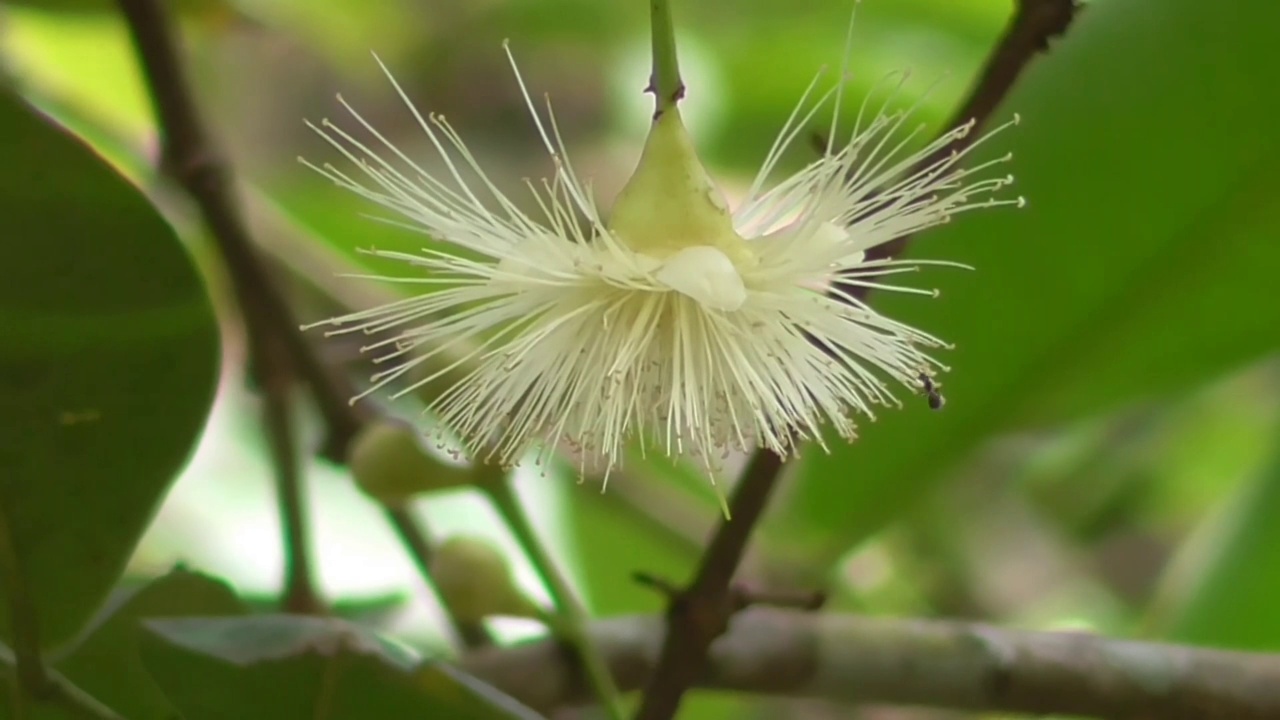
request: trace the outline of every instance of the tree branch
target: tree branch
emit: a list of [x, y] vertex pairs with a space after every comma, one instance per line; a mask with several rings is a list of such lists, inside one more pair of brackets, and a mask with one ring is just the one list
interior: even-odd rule
[[[973, 90], [961, 107], [947, 123], [946, 128], [956, 127], [972, 119], [976, 121], [975, 130], [938, 149], [921, 160], [916, 167], [923, 168], [934, 164], [955, 152], [959, 152], [981, 137], [980, 129], [1000, 105], [1024, 70], [1039, 53], [1048, 51], [1050, 40], [1064, 35], [1081, 6], [1078, 0], [1018, 0], [1014, 14], [998, 45], [989, 56]], [[866, 256], [867, 262], [899, 256], [912, 236], [903, 236], [869, 249]]]
[[775, 453], [757, 452], [746, 468], [729, 501], [729, 517], [723, 519], [707, 547], [694, 580], [686, 589], [673, 595], [668, 609], [666, 635], [659, 662], [646, 687], [642, 701], [636, 715], [637, 720], [663, 720], [674, 717], [684, 692], [699, 675], [711, 643], [726, 631], [731, 617], [742, 606], [729, 586], [744, 554], [751, 532], [762, 515], [784, 462]]
[[281, 343], [268, 335], [251, 349], [256, 360], [264, 399], [262, 420], [267, 432], [276, 482], [277, 506], [279, 511], [284, 552], [284, 581], [280, 605], [285, 612], [304, 614], [323, 613], [324, 601], [318, 596], [313, 578], [310, 525], [308, 519], [306, 489], [294, 430], [292, 401], [295, 384]]
[[[302, 342], [286, 302], [257, 256], [236, 201], [231, 173], [205, 128], [188, 84], [173, 22], [165, 7], [155, 0], [119, 0], [119, 4], [129, 26], [153, 102], [162, 140], [161, 169], [183, 187], [195, 202], [227, 266], [247, 334], [251, 368], [263, 388], [263, 421], [267, 430], [281, 516], [286, 572], [283, 605], [292, 612], [318, 612], [321, 608], [311, 575], [309, 540], [303, 503], [304, 491], [297, 455], [290, 397], [295, 373], [312, 382], [311, 372], [322, 376], [323, 370]], [[359, 426], [359, 420], [331, 407], [321, 398], [319, 403], [331, 428], [341, 428], [345, 443]]]
[[299, 331], [297, 321], [255, 250], [235, 197], [231, 172], [220, 155], [197, 110], [192, 92], [185, 79], [185, 67], [171, 19], [165, 5], [157, 0], [118, 0], [137, 50], [158, 119], [162, 140], [162, 169], [186, 189], [196, 203], [228, 267], [249, 333], [262, 332], [278, 339], [283, 344], [292, 368], [313, 392], [330, 434], [323, 454], [338, 462], [345, 460], [345, 449], [362, 425], [361, 418], [346, 400], [353, 394], [328, 373]]
[[[408, 507], [396, 507], [388, 505], [383, 508], [384, 517], [402, 543], [422, 578], [431, 586], [431, 560], [433, 556], [433, 549], [424, 525]], [[451, 624], [463, 647], [471, 649], [489, 646], [493, 641], [483, 623], [463, 621], [453, 615], [452, 610], [444, 603], [444, 611], [450, 615]]]
[[[987, 625], [937, 621], [886, 619], [753, 608], [736, 615], [727, 634], [717, 640], [696, 683], [702, 688], [862, 703], [888, 703], [988, 712], [1067, 714], [1121, 720], [1265, 720], [1280, 717], [1280, 655], [1221, 651], [1155, 643], [1107, 639], [1086, 634], [1007, 630]], [[512, 648], [480, 650], [463, 658], [461, 667], [542, 713], [593, 699], [581, 669], [554, 641], [542, 641]], [[590, 630], [623, 691], [639, 688], [659, 664], [658, 640], [665, 620], [658, 616], [632, 616], [595, 622]]]
[[[303, 336], [294, 315], [254, 245], [235, 195], [231, 171], [221, 156], [198, 111], [186, 75], [174, 23], [161, 0], [117, 0], [128, 25], [152, 99], [162, 139], [162, 169], [187, 191], [198, 207], [228, 269], [249, 337], [252, 359], [264, 384], [268, 423], [281, 498], [282, 509], [290, 571], [286, 583], [290, 600], [304, 602], [315, 595], [310, 581], [302, 575], [310, 565], [305, 556], [306, 535], [296, 523], [302, 523], [301, 495], [288, 406], [288, 386], [295, 376], [304, 383], [317, 404], [329, 434], [322, 453], [334, 462], [345, 463], [349, 446], [367, 420], [348, 400], [356, 393], [335, 374], [329, 372]], [[404, 511], [386, 506], [384, 513], [429, 583], [425, 562], [430, 550], [420, 521]], [[484, 640], [485, 632], [455, 624], [468, 645]]]
[[[731, 507], [732, 521], [722, 521], [704, 555], [697, 577], [685, 591], [674, 596], [669, 607], [666, 638], [660, 660], [646, 688], [636, 720], [668, 720], [675, 715], [684, 692], [696, 679], [711, 642], [724, 631], [734, 610], [728, 585], [740, 562], [745, 545], [785, 464], [767, 449], [756, 450], [734, 494]], [[1050, 39], [1064, 34], [1079, 7], [1076, 0], [1019, 0], [1016, 12], [1001, 41], [989, 57], [978, 83], [948, 127], [953, 127], [973, 118], [979, 128], [986, 122], [1034, 56], [1047, 48]], [[980, 136], [974, 131], [923, 159], [910, 173], [930, 166]], [[866, 257], [870, 261], [899, 255], [910, 236], [904, 236], [871, 249]], [[866, 288], [860, 286], [858, 294], [865, 297]]]

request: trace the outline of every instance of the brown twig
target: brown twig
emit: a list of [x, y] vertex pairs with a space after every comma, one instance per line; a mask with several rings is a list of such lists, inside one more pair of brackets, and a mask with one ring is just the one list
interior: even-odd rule
[[158, 0], [118, 0], [138, 53], [159, 124], [162, 142], [162, 169], [186, 190], [196, 203], [226, 263], [252, 343], [255, 332], [270, 335], [282, 343], [292, 371], [312, 390], [329, 433], [323, 452], [326, 457], [342, 462], [348, 445], [362, 425], [362, 419], [346, 400], [354, 393], [336, 386], [337, 379], [327, 372], [298, 330], [298, 323], [254, 247], [236, 199], [230, 169], [220, 155], [197, 110], [191, 88], [185, 80], [185, 67], [168, 9]]
[[292, 422], [294, 380], [281, 343], [269, 336], [260, 338], [251, 348], [256, 364], [264, 398], [263, 423], [266, 427], [276, 482], [277, 505], [280, 516], [283, 546], [286, 550], [284, 560], [284, 579], [281, 606], [285, 612], [301, 614], [317, 614], [323, 612], [324, 605], [314, 586], [311, 553], [310, 525], [308, 518], [305, 485]]
[[[704, 554], [697, 576], [687, 589], [673, 597], [667, 615], [667, 630], [660, 659], [645, 689], [644, 696], [636, 720], [668, 720], [674, 717], [684, 692], [696, 681], [704, 665], [710, 644], [726, 630], [735, 608], [730, 601], [729, 584], [741, 560], [742, 553], [766, 500], [779, 479], [784, 463], [771, 452], [762, 449], [755, 452], [734, 495], [731, 506], [732, 520], [721, 522]], [[974, 120], [977, 128], [986, 122], [1028, 64], [1040, 52], [1047, 49], [1050, 39], [1063, 35], [1079, 8], [1077, 0], [1020, 0], [1006, 32], [989, 57], [979, 81], [948, 127]], [[960, 150], [979, 135], [972, 132], [922, 159], [915, 169], [923, 169]], [[869, 250], [867, 261], [897, 256], [911, 237], [903, 236]], [[749, 510], [744, 513], [736, 506], [740, 502]]]
[[[1067, 715], [1122, 720], [1267, 720], [1280, 717], [1280, 655], [1224, 651], [1164, 644], [1109, 639], [1082, 633], [1034, 632], [955, 622], [871, 618], [863, 616], [754, 608], [734, 617], [731, 629], [714, 644], [707, 663], [696, 676], [697, 687], [778, 696], [819, 698], [847, 703], [912, 705], [985, 712]], [[461, 662], [462, 668], [544, 714], [592, 700], [580, 668], [551, 640], [469, 654]], [[631, 616], [598, 621], [589, 630], [622, 690], [637, 689], [660, 663], [654, 638], [665, 622], [661, 616]]]
[[[827, 600], [825, 592], [800, 592], [785, 590], [758, 589], [738, 582], [729, 588], [730, 600], [735, 612], [754, 606], [760, 606], [815, 611], [820, 610]], [[635, 582], [658, 592], [670, 599], [680, 594], [683, 590], [666, 579], [643, 572], [634, 572], [632, 578]]]
[[[138, 53], [162, 137], [162, 170], [186, 190], [198, 207], [229, 271], [249, 339], [251, 358], [264, 387], [271, 438], [282, 501], [297, 506], [282, 508], [282, 518], [294, 527], [286, 527], [286, 552], [290, 555], [288, 585], [291, 602], [304, 603], [315, 596], [309, 576], [304, 518], [288, 404], [289, 388], [296, 377], [307, 388], [317, 404], [328, 432], [322, 455], [337, 462], [345, 462], [348, 448], [367, 420], [348, 400], [355, 393], [338, 374], [330, 373], [302, 335], [298, 323], [252, 241], [236, 198], [230, 169], [220, 155], [198, 111], [186, 75], [173, 20], [161, 0], [118, 0]], [[429, 554], [428, 535], [417, 518], [394, 508], [386, 508], [387, 517], [420, 567]], [[484, 634], [462, 628], [464, 640], [475, 641]]]
[[[303, 506], [303, 482], [297, 458], [290, 389], [296, 373], [313, 382], [309, 374], [323, 372], [301, 340], [287, 304], [254, 249], [234, 195], [232, 176], [205, 128], [186, 80], [184, 63], [171, 18], [163, 4], [154, 0], [120, 0], [150, 91], [162, 139], [161, 169], [188, 192], [195, 202], [227, 266], [248, 338], [250, 365], [264, 389], [264, 418], [275, 472], [286, 558], [285, 609], [298, 612], [321, 611], [310, 572], [309, 541]], [[359, 421], [344, 411], [340, 414], [320, 401], [330, 427], [338, 429], [346, 441], [358, 429]]]
[[[974, 89], [946, 127], [956, 127], [972, 119], [976, 121], [975, 130], [982, 127], [1007, 95], [1023, 71], [1035, 56], [1048, 50], [1050, 41], [1063, 35], [1081, 7], [1078, 0], [1018, 0], [1013, 18], [998, 45], [988, 57]], [[965, 148], [982, 136], [979, 132], [971, 132], [939, 148], [919, 162], [917, 168], [928, 167]], [[866, 258], [867, 262], [899, 256], [911, 236], [903, 236], [869, 249]]]
[[782, 459], [774, 453], [760, 451], [751, 459], [729, 501], [730, 518], [721, 522], [707, 547], [694, 580], [685, 590], [673, 594], [667, 613], [667, 630], [659, 662], [646, 688], [636, 716], [637, 720], [673, 719], [685, 691], [699, 676], [711, 643], [727, 629], [730, 618], [740, 607], [731, 589], [731, 582], [744, 554], [749, 537], [768, 502], [783, 465]]

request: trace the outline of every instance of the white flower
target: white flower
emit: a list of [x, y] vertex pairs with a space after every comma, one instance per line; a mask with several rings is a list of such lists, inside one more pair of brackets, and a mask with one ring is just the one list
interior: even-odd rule
[[[909, 112], [862, 112], [847, 140], [837, 138], [834, 117], [825, 155], [789, 178], [765, 188], [784, 151], [828, 100], [839, 106], [841, 83], [808, 108], [812, 84], [766, 158], [745, 199], [731, 212], [699, 163], [676, 110], [657, 117], [639, 166], [606, 219], [567, 159], [553, 116], [540, 118], [516, 69], [516, 77], [553, 164], [552, 179], [529, 187], [536, 201], [527, 211], [492, 184], [453, 128], [440, 116], [414, 114], [448, 172], [432, 176], [346, 106], [374, 140], [374, 148], [326, 121], [314, 129], [355, 164], [357, 178], [327, 164], [318, 170], [339, 184], [401, 215], [400, 221], [458, 248], [456, 254], [427, 249], [418, 254], [373, 251], [414, 266], [412, 281], [430, 289], [400, 302], [327, 321], [334, 332], [395, 333], [366, 347], [389, 367], [374, 376], [371, 391], [398, 380], [401, 395], [459, 367], [439, 359], [462, 348], [463, 377], [434, 399], [429, 409], [482, 460], [515, 463], [535, 446], [542, 457], [558, 444], [614, 468], [632, 437], [665, 453], [694, 455], [710, 466], [723, 451], [762, 447], [785, 456], [804, 440], [821, 441], [824, 425], [847, 439], [855, 435], [854, 417], [895, 402], [888, 381], [916, 388], [939, 364], [923, 351], [942, 341], [877, 313], [850, 292], [858, 287], [932, 293], [884, 284], [883, 277], [918, 269], [919, 261], [864, 261], [864, 252], [879, 244], [941, 223], [968, 209], [1021, 202], [991, 198], [1011, 177], [973, 178], [1005, 157], [964, 170], [958, 162], [967, 151], [947, 155], [924, 170], [910, 171], [920, 159], [971, 131], [972, 123], [955, 129], [910, 156], [901, 152], [924, 128], [908, 124]], [[436, 372], [409, 374], [425, 362]]]

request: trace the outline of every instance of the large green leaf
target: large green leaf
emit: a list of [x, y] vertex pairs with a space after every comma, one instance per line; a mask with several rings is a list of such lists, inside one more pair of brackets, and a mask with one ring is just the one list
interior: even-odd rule
[[358, 628], [335, 619], [289, 616], [261, 616], [245, 618], [197, 618], [147, 622], [150, 632], [143, 640], [143, 656], [152, 674], [188, 720], [245, 720], [312, 717], [330, 720], [381, 718], [438, 717], [453, 720], [536, 720], [540, 716], [488, 686], [442, 664], [433, 662], [418, 665], [398, 648]]
[[[0, 507], [38, 616], [42, 641], [49, 646], [67, 639], [82, 626], [112, 587], [161, 498], [192, 450], [212, 401], [219, 361], [217, 326], [208, 297], [186, 249], [146, 198], [75, 138], [8, 94], [0, 91], [0, 155], [6, 162], [0, 178], [0, 215], [4, 224], [0, 263], [7, 275], [0, 289]], [[10, 634], [8, 609], [0, 607], [0, 637]]]
[[1280, 650], [1280, 574], [1275, 570], [1280, 564], [1280, 452], [1271, 463], [1246, 484], [1223, 511], [1209, 520], [1180, 553], [1176, 571], [1156, 602], [1150, 629], [1173, 641], [1252, 650]]
[[[140, 620], [147, 618], [218, 614], [231, 615], [243, 614], [245, 609], [228, 586], [207, 576], [177, 568], [142, 587], [117, 591], [109, 601], [100, 618], [66, 655], [54, 662], [54, 671], [99, 703], [132, 720], [173, 720], [178, 714], [143, 667], [139, 651]], [[53, 720], [74, 716], [65, 707], [51, 703], [35, 704], [32, 709], [34, 720]], [[0, 683], [0, 718], [7, 718], [11, 703], [9, 683]]]
[[1137, 400], [1186, 389], [1280, 347], [1280, 304], [1274, 300], [1274, 278], [1280, 274], [1280, 175], [1272, 171], [1280, 157], [1280, 139], [1273, 130], [1280, 102], [1271, 73], [1280, 4], [1256, 2], [1203, 3], [1198, 0], [1131, 0], [1091, 4], [1063, 42], [1032, 68], [1006, 106], [1023, 114], [1023, 124], [997, 143], [999, 153], [1013, 147], [1017, 188], [1031, 203], [1022, 211], [980, 213], [918, 240], [912, 254], [957, 260], [977, 266], [977, 273], [934, 272], [927, 276], [943, 290], [936, 303], [898, 295], [874, 300], [886, 312], [929, 329], [958, 344], [945, 358], [956, 370], [946, 378], [947, 410], [930, 415], [921, 402], [865, 425], [860, 440], [829, 455], [808, 455], [800, 483], [774, 527], [794, 539], [808, 534], [809, 556], [822, 566], [893, 519], [985, 440], [1012, 427], [1061, 422]]
[[54, 666], [79, 687], [124, 716], [136, 720], [170, 720], [179, 715], [144, 668], [139, 651], [140, 622], [146, 619], [185, 616], [242, 615], [247, 611], [231, 588], [222, 582], [200, 574], [180, 569], [176, 569], [134, 592], [103, 618], [67, 656]]

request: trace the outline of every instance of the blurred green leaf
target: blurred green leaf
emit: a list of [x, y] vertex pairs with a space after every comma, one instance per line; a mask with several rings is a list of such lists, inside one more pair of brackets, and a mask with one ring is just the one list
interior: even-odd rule
[[[114, 13], [119, 11], [117, 3], [112, 0], [6, 0], [11, 5], [45, 11], [64, 13]], [[227, 0], [166, 0], [175, 9], [188, 13], [233, 12], [234, 6]]]
[[[0, 396], [0, 500], [39, 619], [42, 642], [53, 646], [77, 632], [115, 583], [137, 541], [198, 438], [213, 398], [219, 361], [218, 329], [208, 297], [189, 255], [153, 206], [76, 138], [42, 118], [9, 93], [0, 93], [0, 155], [7, 163], [0, 180], [0, 214], [5, 224], [5, 242], [0, 243], [0, 263], [9, 273], [0, 290]], [[0, 636], [9, 636], [9, 612], [0, 612]]]
[[135, 591], [99, 622], [65, 659], [58, 661], [54, 666], [82, 689], [124, 716], [136, 720], [170, 720], [178, 714], [147, 672], [139, 654], [140, 620], [179, 616], [242, 615], [247, 611], [231, 588], [219, 580], [178, 568]]
[[[7, 647], [0, 646], [0, 720], [81, 720], [86, 720], [86, 715], [78, 708], [58, 702], [28, 701], [21, 711], [15, 712], [15, 699], [12, 694], [16, 685], [16, 671], [12, 654]], [[60, 684], [72, 694], [85, 700], [87, 704], [103, 711], [107, 718], [113, 710], [85, 692], [55, 670], [49, 670], [50, 677]]]
[[875, 297], [876, 307], [958, 344], [945, 360], [957, 370], [946, 379], [947, 410], [931, 416], [919, 401], [863, 427], [860, 441], [806, 457], [802, 481], [773, 530], [792, 538], [808, 536], [806, 553], [821, 569], [897, 516], [984, 441], [1000, 432], [1033, 423], [1057, 423], [1198, 385], [1280, 346], [1280, 303], [1274, 302], [1274, 278], [1279, 274], [1280, 176], [1271, 170], [1280, 158], [1280, 143], [1273, 129], [1280, 102], [1270, 77], [1280, 5], [1270, 3], [1205, 4], [1194, 0], [1139, 0], [1093, 4], [1083, 13], [1067, 37], [1033, 67], [1007, 105], [1023, 114], [1023, 124], [995, 142], [997, 153], [1014, 146], [1018, 189], [1031, 203], [1022, 211], [980, 213], [916, 241], [912, 253], [972, 263], [977, 273], [930, 273], [943, 292], [937, 304], [902, 295]]
[[[582, 584], [589, 607], [600, 616], [661, 611], [667, 599], [650, 587], [633, 581], [632, 574], [638, 571], [680, 584], [694, 573], [702, 543], [722, 515], [716, 489], [701, 470], [691, 463], [652, 452], [643, 452], [637, 442], [627, 449], [624, 471], [611, 476], [604, 492], [583, 492], [584, 488], [570, 488], [562, 494], [566, 528], [575, 538], [576, 579]], [[565, 479], [574, 477], [577, 470], [562, 464]]]
[[1182, 531], [1203, 520], [1205, 509], [1217, 507], [1229, 498], [1270, 459], [1280, 416], [1273, 363], [1266, 363], [1173, 401], [1079, 425], [1055, 437], [1054, 446], [1037, 449], [1020, 481], [1037, 510], [1083, 540], [1100, 540], [1109, 533], [1139, 530], [1161, 536]]
[[1280, 650], [1280, 575], [1275, 569], [1280, 566], [1280, 479], [1280, 453], [1275, 459], [1233, 498], [1224, 511], [1212, 518], [1182, 549], [1172, 577], [1155, 603], [1150, 628], [1167, 640], [1248, 650]]
[[[625, 501], [581, 487], [574, 487], [564, 494], [564, 526], [574, 539], [576, 570], [575, 577], [581, 581], [587, 602], [595, 615], [602, 616], [627, 613], [661, 611], [666, 600], [655, 590], [634, 581], [631, 576], [638, 571], [679, 583], [685, 581], [694, 571], [696, 558], [688, 547], [654, 521], [626, 507]], [[627, 477], [610, 482], [648, 482], [649, 478]]]
[[[410, 595], [398, 590], [364, 596], [349, 596], [336, 598], [330, 603], [329, 612], [334, 616], [350, 622], [371, 628], [377, 628], [391, 623], [397, 613], [402, 612], [410, 600]], [[274, 612], [280, 608], [280, 598], [277, 592], [255, 592], [242, 594], [241, 598], [247, 606], [256, 612]]]
[[143, 639], [143, 657], [151, 673], [188, 720], [247, 720], [321, 716], [330, 720], [390, 717], [439, 717], [454, 720], [536, 720], [539, 716], [496, 690], [442, 664], [430, 661], [420, 665], [402, 649], [358, 628], [335, 619], [292, 616], [259, 616], [239, 619], [213, 618], [159, 620], [146, 623], [149, 632]]

